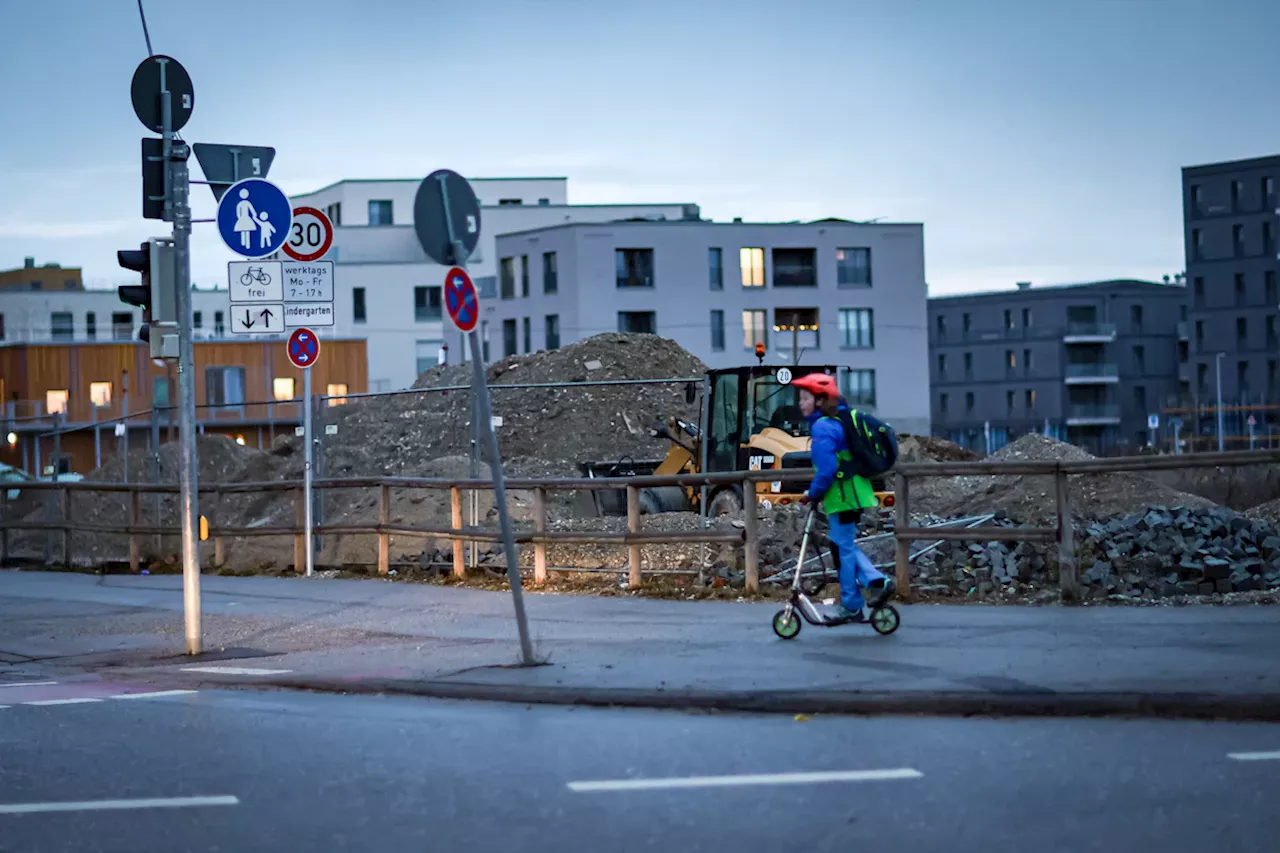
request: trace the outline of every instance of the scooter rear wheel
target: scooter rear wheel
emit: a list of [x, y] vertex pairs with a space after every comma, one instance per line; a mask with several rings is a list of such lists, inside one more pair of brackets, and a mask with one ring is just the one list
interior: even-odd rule
[[784, 609], [777, 612], [773, 618], [772, 625], [775, 634], [780, 638], [789, 640], [795, 638], [800, 632], [802, 625], [801, 618], [794, 608], [789, 613]]
[[900, 623], [898, 611], [891, 605], [886, 605], [872, 611], [870, 618], [871, 625], [876, 632], [882, 635], [889, 635], [896, 631]]

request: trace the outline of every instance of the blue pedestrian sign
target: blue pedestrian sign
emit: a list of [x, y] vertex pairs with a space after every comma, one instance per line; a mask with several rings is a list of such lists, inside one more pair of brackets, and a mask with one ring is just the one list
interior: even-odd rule
[[249, 178], [233, 184], [222, 197], [218, 206], [217, 223], [219, 232], [225, 244], [234, 252], [244, 257], [253, 259], [265, 257], [280, 249], [288, 238], [292, 220], [292, 206], [287, 196], [275, 185], [260, 178]]

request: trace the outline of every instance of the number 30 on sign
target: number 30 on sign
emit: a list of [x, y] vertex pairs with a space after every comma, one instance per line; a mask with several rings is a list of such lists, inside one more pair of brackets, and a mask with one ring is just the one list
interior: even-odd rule
[[318, 209], [304, 206], [295, 208], [293, 212], [293, 222], [289, 235], [282, 248], [287, 255], [295, 260], [305, 262], [317, 260], [323, 257], [331, 247], [333, 239], [333, 226], [328, 217]]

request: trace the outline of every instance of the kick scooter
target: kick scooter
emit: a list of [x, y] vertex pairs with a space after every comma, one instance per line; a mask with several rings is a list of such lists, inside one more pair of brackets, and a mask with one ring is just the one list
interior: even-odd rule
[[[773, 630], [781, 639], [791, 639], [797, 637], [803, 625], [801, 618], [813, 625], [823, 627], [833, 627], [857, 621], [848, 619], [832, 619], [822, 613], [802, 588], [801, 577], [816, 509], [811, 506], [807, 515], [792, 585], [790, 599], [784, 608], [776, 613], [772, 621]], [[867, 621], [878, 634], [887, 635], [897, 630], [900, 621], [898, 611], [891, 605], [886, 604], [872, 609]]]

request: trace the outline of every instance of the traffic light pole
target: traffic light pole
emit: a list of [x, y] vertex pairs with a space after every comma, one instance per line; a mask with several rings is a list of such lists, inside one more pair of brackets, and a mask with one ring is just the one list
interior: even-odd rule
[[189, 202], [188, 145], [173, 138], [172, 95], [162, 83], [161, 101], [163, 144], [165, 167], [165, 216], [173, 225], [176, 301], [179, 343], [178, 375], [179, 439], [180, 444], [179, 497], [182, 533], [183, 589], [187, 654], [196, 655], [202, 651], [200, 592], [200, 569], [197, 538], [198, 500], [198, 460], [196, 446], [195, 391], [194, 382], [194, 347], [192, 337], [192, 304], [190, 278], [190, 250], [191, 216]]

